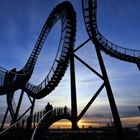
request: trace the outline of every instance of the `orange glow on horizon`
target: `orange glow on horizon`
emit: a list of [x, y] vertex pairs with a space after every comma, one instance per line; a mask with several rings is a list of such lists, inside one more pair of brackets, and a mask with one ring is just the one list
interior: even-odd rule
[[[109, 118], [94, 118], [92, 119], [84, 118], [82, 119], [78, 122], [78, 124], [79, 128], [83, 128], [94, 127], [101, 127], [105, 126], [106, 122], [110, 122]], [[140, 116], [136, 116], [138, 117], [125, 117], [121, 118], [121, 120], [123, 127], [136, 127], [140, 122]], [[59, 128], [66, 128], [70, 129], [72, 124], [71, 123], [70, 121], [64, 119], [64, 120], [59, 121], [54, 123], [55, 124], [52, 124], [50, 128], [58, 129]], [[9, 123], [5, 123], [4, 128], [5, 128], [9, 127]]]
[[[71, 124], [72, 126], [71, 122], [70, 122], [66, 120], [62, 120], [62, 121], [55, 122], [53, 125], [52, 124], [50, 128], [71, 128]], [[97, 127], [100, 125], [96, 123], [94, 123], [90, 122], [92, 123], [88, 122], [81, 120], [77, 123], [79, 128], [83, 128], [92, 127]]]
[[52, 124], [50, 128], [71, 128], [71, 122], [66, 120], [63, 120], [56, 122], [53, 124]]
[[[109, 122], [109, 118], [96, 118], [92, 119], [85, 118], [81, 119], [78, 123], [79, 128], [83, 128], [94, 127], [101, 127], [105, 125], [107, 121], [108, 122]], [[121, 118], [121, 120], [123, 127], [136, 127], [139, 122], [140, 124], [140, 117], [124, 117], [126, 118]], [[71, 122], [66, 120], [62, 120], [60, 121], [59, 121], [55, 123], [52, 125], [51, 124], [51, 128], [71, 128]], [[101, 121], [105, 123], [97, 123]]]

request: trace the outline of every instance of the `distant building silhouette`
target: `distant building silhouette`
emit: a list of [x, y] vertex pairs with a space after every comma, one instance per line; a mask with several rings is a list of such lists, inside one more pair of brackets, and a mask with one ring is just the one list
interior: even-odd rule
[[140, 110], [140, 106], [138, 106], [139, 112]]

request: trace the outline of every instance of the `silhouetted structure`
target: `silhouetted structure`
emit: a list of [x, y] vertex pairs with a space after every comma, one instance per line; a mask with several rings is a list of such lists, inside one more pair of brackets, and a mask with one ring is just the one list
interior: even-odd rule
[[140, 106], [138, 106], [139, 112], [140, 110]]
[[16, 68], [14, 68], [10, 71], [5, 73], [4, 84], [5, 85], [11, 84], [14, 80], [15, 75], [16, 71]]
[[67, 112], [67, 107], [65, 105], [64, 110], [64, 114], [68, 113]]
[[51, 110], [53, 109], [52, 104], [51, 106], [49, 102], [45, 107], [45, 113], [46, 113]]
[[[117, 130], [117, 134], [119, 139], [123, 139], [123, 131], [119, 115], [113, 94], [109, 80], [104, 63], [101, 52], [102, 51], [111, 56], [124, 61], [137, 64], [137, 65], [140, 70], [140, 51], [138, 51], [121, 47], [111, 42], [102, 35], [99, 31], [97, 25], [97, 19], [96, 15], [97, 11], [97, 0], [82, 0], [82, 7], [84, 20], [86, 28], [89, 38], [75, 49], [74, 48], [76, 32], [76, 14], [74, 9], [71, 3], [66, 1], [57, 5], [52, 11], [45, 23], [42, 29], [38, 39], [28, 60], [24, 67], [20, 71], [16, 71], [15, 68], [8, 72], [8, 71], [0, 67], [0, 95], [6, 94], [7, 98], [7, 104], [8, 106], [5, 113], [1, 127], [2, 130], [9, 110], [11, 118], [11, 124], [10, 128], [0, 133], [1, 136], [5, 136], [10, 131], [17, 127], [18, 128], [26, 129], [29, 131], [35, 128], [34, 133], [33, 131], [32, 139], [39, 139], [43, 136], [43, 132], [55, 122], [61, 119], [69, 119], [72, 123], [72, 129], [74, 130], [78, 128], [77, 123], [83, 116], [100, 93], [105, 86], [112, 113], [113, 119], [113, 124]], [[38, 57], [45, 41], [50, 31], [55, 24], [59, 20], [61, 20], [62, 25], [60, 42], [58, 47], [58, 51], [53, 64], [48, 75], [46, 77], [38, 86], [34, 85], [28, 82], [31, 76]], [[86, 67], [90, 70], [101, 79], [103, 83], [95, 93], [91, 99], [78, 116], [77, 113], [77, 106], [75, 68], [75, 59], [82, 63]], [[40, 99], [46, 96], [57, 87], [59, 83], [64, 75], [67, 68], [70, 61], [70, 70], [71, 92], [71, 112], [66, 106], [63, 108], [54, 108], [48, 103], [44, 110], [42, 110], [36, 113], [32, 113], [34, 112], [35, 99]], [[99, 62], [99, 66], [101, 70], [101, 74], [93, 68], [78, 56], [75, 52], [76, 52], [89, 42], [90, 40], [94, 44], [97, 55], [97, 61]], [[30, 102], [31, 106], [24, 112], [19, 117], [19, 112], [23, 97], [25, 91]], [[14, 96], [15, 90], [21, 89], [20, 97], [17, 105], [15, 105]], [[21, 119], [30, 110], [30, 115], [25, 119]], [[139, 105], [138, 108], [140, 109]]]

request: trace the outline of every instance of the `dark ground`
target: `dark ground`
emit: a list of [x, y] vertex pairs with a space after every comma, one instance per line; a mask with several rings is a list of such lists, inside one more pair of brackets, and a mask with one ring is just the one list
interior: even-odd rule
[[[63, 129], [49, 129], [49, 131], [47, 131], [41, 140], [118, 140], [116, 132], [112, 129], [108, 128], [102, 129], [101, 128], [95, 129], [91, 128], [93, 129], [83, 129], [72, 131], [73, 130]], [[33, 130], [25, 130], [17, 129], [18, 128], [14, 129], [10, 132], [9, 133], [4, 135], [5, 136], [0, 136], [0, 140], [30, 140]], [[122, 139], [126, 140], [140, 140], [140, 131], [136, 130], [126, 129], [124, 129], [124, 135], [126, 137]], [[37, 138], [37, 140], [39, 139], [41, 138]]]

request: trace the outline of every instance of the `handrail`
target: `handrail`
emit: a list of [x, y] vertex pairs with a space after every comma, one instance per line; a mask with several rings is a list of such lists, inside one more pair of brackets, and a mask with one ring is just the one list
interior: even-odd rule
[[93, 0], [82, 0], [82, 5], [84, 21], [86, 26], [86, 29], [90, 38], [92, 38], [93, 43], [97, 44], [98, 41], [98, 46], [100, 49], [101, 50], [107, 54], [118, 59], [129, 62], [139, 64], [140, 62], [140, 50], [136, 50], [122, 47], [113, 43], [104, 37], [100, 32], [97, 26], [97, 17], [96, 19], [97, 13], [97, 0], [91, 1]]
[[22, 76], [27, 75], [31, 73], [33, 69], [31, 69], [31, 70], [27, 72], [22, 74], [23, 73], [18, 73], [18, 71], [16, 72], [11, 71], [6, 69], [2, 67], [0, 67], [0, 70], [3, 70], [4, 73], [9, 73], [9, 72], [16, 75], [21, 75]]
[[[49, 33], [54, 24], [59, 20], [63, 21], [62, 22], [61, 38], [59, 44], [59, 45], [56, 56], [53, 63], [51, 68], [48, 74], [44, 80], [38, 85], [36, 85], [29, 83], [26, 84], [25, 89], [26, 90], [30, 93], [28, 94], [34, 98], [42, 98], [47, 95], [57, 86], [60, 81], [62, 77], [65, 72], [69, 62], [70, 49], [74, 46], [75, 39], [76, 25], [75, 12], [72, 6], [69, 2], [64, 2], [62, 3], [57, 5], [52, 12], [44, 25], [46, 30], [47, 30], [47, 26], [45, 25], [49, 24], [50, 26], [47, 33]], [[55, 84], [51, 85], [49, 90], [47, 90], [46, 94], [40, 94], [41, 91], [45, 89], [46, 89], [50, 82], [54, 83], [55, 80]], [[63, 74], [58, 74], [57, 77], [53, 75], [59, 72], [58, 71], [58, 69], [61, 69], [61, 72], [58, 73], [63, 73]], [[68, 51], [63, 51], [63, 49], [67, 50]], [[62, 63], [58, 63], [59, 60]], [[72, 15], [71, 17], [71, 13], [73, 13]], [[57, 12], [57, 17], [56, 15]]]
[[21, 116], [21, 118], [16, 122], [9, 127], [5, 129], [1, 132], [0, 131], [0, 136], [2, 136], [9, 132], [10, 131], [15, 127], [17, 127], [15, 126], [21, 124], [23, 120], [26, 120], [30, 117], [32, 117], [38, 113], [43, 112], [41, 111], [45, 111], [45, 109], [42, 110], [38, 111], [39, 112], [34, 112], [34, 113], [28, 116]]
[[4, 135], [10, 131], [17, 125], [19, 125], [20, 120], [18, 121], [17, 122], [13, 124], [9, 127], [5, 129], [1, 132], [0, 131], [0, 136]]
[[[49, 116], [50, 113], [52, 115], [58, 116], [58, 115], [63, 115], [63, 114], [65, 115], [67, 114], [71, 116], [71, 112], [69, 108], [67, 108], [67, 112], [64, 112], [64, 108], [60, 107], [59, 108], [55, 108], [49, 111], [41, 117], [41, 119], [39, 121], [36, 127], [34, 130], [33, 134], [32, 134], [31, 140], [34, 140], [35, 134], [37, 133], [37, 129], [39, 129], [39, 125], [41, 125], [41, 123], [44, 124], [42, 123], [44, 119], [46, 119], [47, 116]], [[57, 112], [57, 110], [59, 110], [62, 109], [63, 111], [61, 113], [59, 112], [61, 114], [53, 113], [53, 112]], [[52, 118], [53, 116], [51, 116]], [[65, 114], [65, 113], [67, 113]]]

